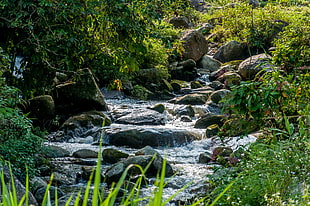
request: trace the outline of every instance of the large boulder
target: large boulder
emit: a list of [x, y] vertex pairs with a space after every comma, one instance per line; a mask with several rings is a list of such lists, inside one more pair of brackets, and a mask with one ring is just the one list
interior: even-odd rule
[[245, 80], [253, 80], [258, 73], [263, 72], [270, 71], [273, 69], [273, 65], [271, 64], [270, 63], [270, 56], [263, 53], [264, 54], [259, 54], [248, 58], [241, 63], [238, 68], [238, 72], [242, 77]]
[[219, 115], [213, 114], [210, 113], [210, 114], [205, 115], [199, 118], [196, 122], [194, 127], [196, 128], [205, 129], [210, 126], [215, 124], [220, 126], [223, 125], [223, 120], [224, 116], [223, 115]]
[[181, 40], [183, 43], [184, 50], [183, 54], [184, 58], [188, 59], [192, 59], [196, 61], [198, 61], [204, 55], [208, 52], [208, 43], [204, 36], [199, 32], [195, 30], [190, 30], [185, 33], [181, 39]]
[[172, 66], [170, 73], [171, 74], [171, 78], [179, 80], [189, 81], [194, 80], [197, 76], [198, 75], [196, 66], [196, 62], [192, 59], [187, 59], [187, 60], [180, 62], [176, 65]]
[[[130, 176], [134, 176], [140, 174], [142, 174], [141, 173], [140, 169], [131, 165], [138, 165], [142, 167], [144, 170], [150, 163], [150, 166], [146, 172], [146, 176], [154, 177], [161, 172], [163, 164], [163, 159], [160, 155], [159, 153], [149, 146], [147, 146], [136, 153], [134, 157], [130, 157], [115, 164], [108, 168], [104, 175], [107, 183], [110, 184], [113, 182], [117, 182], [127, 167], [132, 166], [129, 170], [128, 173]], [[165, 176], [168, 177], [173, 175], [173, 170], [170, 164], [166, 164], [165, 172], [166, 170], [166, 172]]]
[[201, 105], [205, 104], [209, 97], [211, 93], [209, 93], [204, 94], [189, 94], [179, 97], [177, 97], [169, 101], [171, 103], [179, 104], [194, 105]]
[[246, 44], [237, 42], [238, 41], [231, 41], [229, 42], [218, 49], [218, 51], [214, 54], [213, 58], [218, 60], [223, 63], [228, 62], [234, 60], [246, 59], [249, 55], [248, 49]]
[[129, 157], [129, 154], [126, 153], [113, 148], [106, 148], [108, 149], [104, 149], [102, 153], [102, 157], [103, 161], [107, 163], [111, 163], [113, 164], [125, 158]]
[[56, 112], [59, 114], [63, 114], [70, 115], [85, 111], [95, 110], [104, 111], [108, 110], [106, 103], [102, 94], [96, 83], [96, 82], [92, 73], [89, 69], [82, 69], [77, 72], [73, 78], [73, 81], [69, 81], [65, 83], [56, 86], [53, 92], [53, 98], [55, 102], [56, 108]]
[[43, 96], [38, 96], [31, 99], [29, 101], [30, 116], [35, 118], [42, 119], [52, 119], [55, 115], [55, 104], [53, 98], [49, 95], [41, 95]]
[[98, 139], [99, 139], [101, 132], [101, 127], [103, 126], [107, 126], [111, 124], [111, 122], [110, 118], [106, 116], [106, 115], [99, 111], [90, 111], [88, 112], [84, 112], [80, 114], [71, 117], [63, 123], [64, 124], [60, 127], [60, 131], [62, 131], [61, 135], [59, 135], [55, 141], [60, 141], [79, 142], [85, 142], [88, 137], [92, 138], [86, 142], [90, 143]]
[[226, 95], [230, 93], [230, 90], [225, 89], [222, 89], [215, 91], [210, 95], [209, 100], [210, 100], [215, 103], [220, 103], [220, 102]]
[[178, 17], [174, 17], [169, 20], [169, 23], [173, 25], [176, 28], [188, 28], [190, 27], [189, 20], [187, 17], [181, 16], [176, 16]]
[[212, 72], [216, 71], [220, 68], [221, 64], [221, 62], [215, 59], [211, 56], [207, 55], [204, 55], [199, 63], [199, 65], [202, 69], [211, 71]]
[[105, 133], [106, 133], [104, 138], [106, 142], [112, 145], [119, 146], [128, 146], [134, 148], [141, 148], [147, 146], [147, 145], [157, 147], [159, 146], [172, 147], [184, 145], [194, 140], [201, 139], [201, 135], [196, 133], [192, 131], [188, 131], [184, 129], [174, 129], [162, 128], [132, 127], [126, 126], [126, 128], [111, 128], [106, 130]]
[[159, 112], [152, 109], [147, 109], [142, 108], [138, 109], [131, 109], [123, 110], [119, 109], [113, 111], [113, 116], [115, 120], [115, 123], [123, 124], [142, 125], [164, 125], [166, 121], [166, 117], [163, 113], [159, 113]]

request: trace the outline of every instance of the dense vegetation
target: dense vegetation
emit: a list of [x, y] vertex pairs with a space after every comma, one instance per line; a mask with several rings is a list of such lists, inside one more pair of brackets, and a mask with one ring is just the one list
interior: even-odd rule
[[[225, 101], [226, 106], [224, 112], [230, 117], [246, 121], [254, 121], [263, 132], [263, 136], [247, 150], [241, 151], [243, 158], [234, 168], [220, 168], [210, 180], [214, 187], [212, 194], [206, 194], [210, 200], [214, 199], [232, 182], [234, 183], [218, 201], [219, 205], [309, 205], [310, 135], [310, 82], [310, 13], [309, 2], [300, 0], [262, 1], [259, 7], [254, 9], [246, 3], [237, 1], [228, 6], [228, 1], [214, 1], [210, 3], [210, 9], [205, 13], [199, 13], [193, 10], [187, 0], [169, 1], [158, 1], [154, 0], [142, 1], [119, 1], [107, 0], [61, 1], [39, 0], [34, 4], [33, 0], [15, 1], [8, 0], [0, 2], [0, 75], [0, 120], [0, 153], [2, 160], [9, 160], [19, 175], [24, 171], [24, 162], [32, 169], [34, 157], [41, 145], [40, 138], [33, 133], [30, 120], [21, 113], [17, 106], [22, 103], [21, 96], [26, 100], [36, 95], [48, 93], [55, 72], [74, 72], [81, 68], [88, 67], [94, 72], [102, 85], [113, 87], [114, 80], [119, 79], [122, 83], [134, 78], [134, 71], [143, 68], [155, 68], [164, 76], [168, 76], [168, 67], [169, 59], [177, 59], [181, 49], [179, 39], [180, 30], [172, 28], [166, 20], [174, 15], [186, 15], [193, 23], [212, 22], [215, 27], [210, 31], [209, 41], [223, 44], [230, 40], [246, 42], [250, 52], [269, 52], [272, 56], [275, 71], [258, 75], [255, 80], [244, 82], [232, 88], [231, 94]], [[17, 71], [14, 66], [17, 56], [23, 56], [22, 69]], [[24, 75], [22, 79], [16, 76], [20, 72]], [[273, 53], [267, 50], [274, 46]], [[230, 125], [229, 130], [237, 129]]]

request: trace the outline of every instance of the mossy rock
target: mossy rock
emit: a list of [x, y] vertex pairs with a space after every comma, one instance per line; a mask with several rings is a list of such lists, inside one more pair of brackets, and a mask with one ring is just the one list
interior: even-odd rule
[[239, 65], [240, 65], [243, 60], [235, 60], [227, 62], [223, 64], [222, 63], [222, 67], [229, 65], [230, 65], [232, 69], [237, 70]]

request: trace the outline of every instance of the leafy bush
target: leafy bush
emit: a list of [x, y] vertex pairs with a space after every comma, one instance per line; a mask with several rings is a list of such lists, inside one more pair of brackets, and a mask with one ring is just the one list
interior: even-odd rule
[[32, 124], [30, 120], [23, 115], [17, 107], [18, 103], [20, 103], [19, 92], [16, 88], [10, 87], [5, 84], [4, 80], [0, 75], [0, 161], [8, 161], [12, 164], [14, 173], [19, 177], [25, 177], [26, 165], [29, 167], [29, 171], [32, 176], [35, 172], [35, 155], [39, 152], [41, 147], [42, 139], [33, 133], [32, 128]]
[[235, 170], [231, 169], [218, 175], [211, 176], [211, 181], [217, 188], [213, 191], [215, 196], [227, 186], [231, 181], [235, 181], [233, 186], [223, 196], [217, 204], [222, 205], [287, 205], [284, 203], [290, 203], [290, 205], [307, 205], [307, 196], [304, 196], [304, 192], [310, 184], [310, 179], [308, 173], [310, 168], [309, 149], [309, 140], [304, 141], [299, 139], [298, 141], [293, 141], [289, 140], [276, 142], [277, 143], [271, 145], [260, 142], [252, 144], [239, 166], [240, 169]]

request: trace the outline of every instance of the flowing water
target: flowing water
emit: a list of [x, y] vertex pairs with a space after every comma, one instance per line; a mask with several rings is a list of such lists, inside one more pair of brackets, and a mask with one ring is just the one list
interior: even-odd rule
[[[206, 139], [204, 129], [194, 129], [195, 121], [199, 118], [199, 114], [194, 117], [191, 122], [184, 122], [167, 111], [173, 111], [185, 105], [177, 105], [164, 102], [154, 101], [140, 101], [124, 98], [120, 98], [118, 99], [105, 99], [108, 105], [111, 113], [120, 110], [125, 110], [129, 112], [146, 109], [160, 103], [165, 105], [166, 109], [164, 114], [165, 118], [165, 125], [139, 125], [117, 124], [113, 123], [105, 129], [118, 128], [127, 128], [131, 127], [138, 128], [148, 128], [179, 129], [184, 129], [193, 132], [199, 136], [201, 140], [197, 140], [181, 145], [177, 145], [172, 147], [166, 146], [155, 148], [162, 156], [166, 158], [168, 162], [173, 168], [176, 173], [176, 175], [171, 178], [167, 179], [168, 183], [164, 191], [164, 199], [169, 197], [185, 186], [189, 184], [189, 186], [177, 195], [169, 205], [177, 205], [180, 203], [188, 201], [198, 196], [204, 196], [208, 191], [207, 175], [211, 175], [216, 164], [204, 164], [198, 163], [199, 154], [206, 152], [211, 153], [216, 146], [229, 146], [235, 150], [241, 146], [247, 145], [251, 142], [255, 141], [255, 137], [250, 135], [242, 138], [236, 137], [226, 138], [224, 143], [217, 138]], [[91, 149], [95, 151], [99, 151], [99, 147], [95, 145], [84, 143], [61, 143], [53, 142], [52, 144], [65, 148], [72, 153], [80, 149]], [[110, 148], [114, 148], [133, 155], [137, 150], [129, 147], [118, 147], [110, 145], [106, 145], [101, 149]], [[155, 181], [151, 177], [149, 186], [142, 190], [142, 195], [149, 196], [154, 188], [151, 183]], [[210, 112], [204, 104], [199, 106], [195, 106], [195, 110], [202, 114]], [[78, 165], [73, 164], [70, 158], [71, 163], [66, 165], [76, 169], [81, 167], [79, 163]], [[87, 159], [88, 163], [92, 161], [95, 163], [96, 159], [91, 160]], [[105, 165], [103, 169], [107, 169], [110, 165]], [[70, 177], [75, 178], [74, 172]]]

